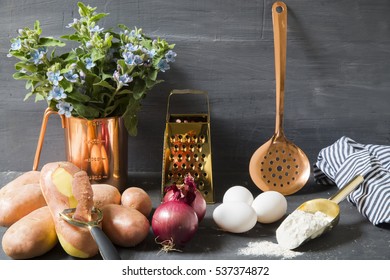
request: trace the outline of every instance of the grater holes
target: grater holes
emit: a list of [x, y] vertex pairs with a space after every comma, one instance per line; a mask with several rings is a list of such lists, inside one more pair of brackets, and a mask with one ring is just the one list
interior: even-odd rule
[[202, 145], [200, 144], [198, 144], [197, 147], [198, 152], [201, 152], [202, 150]]
[[203, 164], [201, 163], [198, 164], [199, 169], [202, 169], [203, 168]]
[[205, 143], [205, 141], [206, 137], [204, 135], [200, 135], [199, 140], [200, 143]]
[[191, 155], [190, 154], [186, 154], [186, 160], [189, 161], [191, 160]]
[[181, 166], [182, 169], [186, 169], [186, 167], [187, 167], [185, 163], [184, 162]]
[[208, 176], [209, 175], [205, 172], [202, 173], [204, 174], [202, 174], [204, 178], [207, 178]]
[[279, 165], [279, 167], [278, 165], [276, 169], [278, 169], [276, 170], [280, 172], [283, 171], [283, 167]]

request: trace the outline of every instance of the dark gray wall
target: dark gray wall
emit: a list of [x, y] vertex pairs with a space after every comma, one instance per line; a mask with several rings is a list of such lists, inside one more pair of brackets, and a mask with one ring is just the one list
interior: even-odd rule
[[[194, 88], [209, 91], [212, 115], [213, 166], [216, 181], [225, 172], [248, 172], [248, 163], [253, 152], [273, 135], [274, 129], [275, 107], [273, 42], [271, 8], [273, 1], [265, 0], [250, 1], [228, 0], [189, 0], [105, 1], [101, 0], [85, 2], [111, 15], [100, 24], [107, 28], [119, 23], [140, 27], [152, 37], [160, 36], [176, 44], [177, 60], [170, 71], [161, 76], [166, 82], [157, 86], [145, 99], [140, 117], [139, 136], [129, 139], [129, 172], [160, 172], [167, 97], [171, 89]], [[390, 68], [390, 0], [286, 0], [289, 9], [288, 20], [287, 75], [285, 102], [285, 130], [287, 137], [305, 151], [313, 163], [319, 150], [345, 135], [363, 143], [390, 144], [390, 112], [389, 108]], [[45, 107], [44, 102], [22, 101], [26, 91], [23, 83], [12, 79], [14, 60], [6, 57], [10, 38], [15, 36], [17, 28], [32, 25], [36, 18], [40, 20], [45, 35], [58, 36], [69, 32], [63, 27], [77, 15], [76, 1], [51, 0], [47, 1], [34, 0], [26, 1], [0, 0], [0, 150], [1, 158], [0, 171], [14, 170], [22, 171], [31, 169], [43, 111]], [[50, 120], [43, 151], [42, 162], [64, 160], [63, 134], [58, 117]]]

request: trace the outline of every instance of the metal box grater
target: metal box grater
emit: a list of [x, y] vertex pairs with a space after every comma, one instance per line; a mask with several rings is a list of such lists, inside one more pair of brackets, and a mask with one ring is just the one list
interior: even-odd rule
[[[203, 195], [207, 203], [214, 203], [214, 193], [212, 175], [212, 159], [210, 129], [210, 109], [208, 95], [206, 91], [192, 90], [173, 90], [170, 94], [168, 98], [165, 133], [164, 134], [164, 144], [162, 172], [162, 195], [164, 195], [164, 188], [174, 183], [182, 184], [184, 180], [184, 176], [189, 173], [193, 176], [198, 189]], [[172, 96], [177, 95], [181, 95], [188, 96], [189, 94], [199, 96], [203, 95], [207, 103], [207, 113], [171, 114], [170, 104]]]

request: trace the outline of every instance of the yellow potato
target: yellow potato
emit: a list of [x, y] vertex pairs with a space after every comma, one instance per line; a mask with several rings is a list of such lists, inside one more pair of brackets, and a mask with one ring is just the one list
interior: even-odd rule
[[150, 197], [142, 188], [136, 187], [129, 187], [122, 193], [121, 200], [121, 204], [126, 207], [135, 209], [139, 211], [144, 215], [148, 217], [151, 212], [152, 208], [152, 202]]
[[45, 206], [35, 210], [22, 218], [9, 227], [5, 233], [2, 240], [2, 247], [5, 253], [10, 257], [14, 259], [27, 259], [43, 255], [52, 249], [56, 245], [58, 241], [53, 220], [50, 212], [48, 206]]

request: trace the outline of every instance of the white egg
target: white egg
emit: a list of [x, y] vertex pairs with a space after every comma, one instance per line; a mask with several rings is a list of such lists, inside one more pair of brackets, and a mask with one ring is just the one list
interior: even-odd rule
[[257, 215], [257, 221], [261, 223], [272, 223], [277, 221], [283, 217], [286, 213], [287, 209], [287, 201], [285, 197], [281, 193], [274, 191], [267, 191], [258, 195], [253, 201], [252, 205]]
[[254, 198], [251, 192], [246, 188], [242, 186], [233, 186], [228, 189], [225, 193], [222, 201], [223, 203], [228, 202], [244, 202], [251, 206], [252, 203]]
[[213, 212], [213, 218], [216, 224], [222, 229], [228, 232], [235, 233], [240, 233], [247, 232], [255, 226], [257, 222], [257, 216], [255, 210], [251, 206], [244, 202], [227, 202], [222, 204], [215, 208]]

